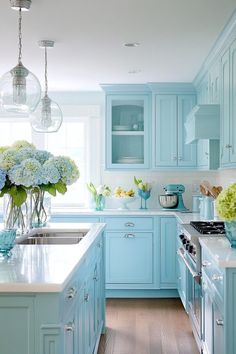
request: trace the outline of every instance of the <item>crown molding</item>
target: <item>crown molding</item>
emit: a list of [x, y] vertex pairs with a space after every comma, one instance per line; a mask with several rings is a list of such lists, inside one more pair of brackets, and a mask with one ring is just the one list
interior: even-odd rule
[[224, 52], [230, 45], [236, 37], [236, 8], [233, 13], [224, 27], [222, 31], [215, 42], [209, 53], [203, 63], [199, 71], [195, 77], [193, 81], [194, 86], [196, 87], [200, 84], [206, 73], [210, 68], [210, 67], [217, 58], [221, 53], [223, 54]]

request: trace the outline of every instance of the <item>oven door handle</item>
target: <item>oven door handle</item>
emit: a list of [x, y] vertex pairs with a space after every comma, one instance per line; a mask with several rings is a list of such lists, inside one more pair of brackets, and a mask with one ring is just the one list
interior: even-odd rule
[[191, 274], [194, 280], [199, 284], [201, 283], [201, 274], [196, 272], [192, 269], [190, 265], [184, 256], [184, 250], [181, 248], [177, 250], [178, 257], [179, 255], [183, 261]]

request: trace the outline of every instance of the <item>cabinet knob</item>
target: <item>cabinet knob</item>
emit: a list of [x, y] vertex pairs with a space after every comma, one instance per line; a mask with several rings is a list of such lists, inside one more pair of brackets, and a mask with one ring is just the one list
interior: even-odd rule
[[97, 244], [98, 248], [102, 248], [102, 241], [101, 241]]
[[126, 227], [133, 227], [136, 225], [132, 222], [127, 222], [123, 225]]
[[206, 151], [205, 154], [208, 158], [209, 154], [208, 151], [207, 153]]
[[223, 326], [224, 324], [223, 320], [221, 319], [216, 319], [216, 324], [219, 326]]
[[207, 261], [208, 260], [204, 260], [203, 259], [202, 264], [203, 267], [207, 267], [211, 266], [211, 262]]
[[65, 331], [68, 332], [73, 332], [74, 331], [74, 327], [75, 327], [73, 322], [71, 322], [67, 323], [64, 327]]
[[130, 233], [129, 234], [125, 234], [124, 237], [125, 238], [135, 238], [135, 235]]
[[222, 281], [223, 280], [223, 276], [222, 275], [214, 274], [212, 276], [212, 280], [215, 281]]
[[178, 160], [177, 159], [177, 156], [173, 156], [172, 159], [174, 161]]
[[232, 148], [232, 145], [228, 144], [224, 147], [227, 148]]
[[87, 292], [84, 296], [84, 299], [87, 303], [89, 300], [89, 294]]
[[177, 159], [180, 161], [182, 161], [183, 158], [181, 156]]
[[75, 296], [77, 292], [76, 288], [72, 287], [68, 290], [66, 297], [68, 298], [66, 299], [73, 299]]

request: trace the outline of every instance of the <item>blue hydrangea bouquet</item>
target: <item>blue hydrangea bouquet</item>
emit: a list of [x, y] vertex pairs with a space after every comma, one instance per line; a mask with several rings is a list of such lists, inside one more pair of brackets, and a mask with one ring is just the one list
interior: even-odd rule
[[[57, 192], [63, 194], [67, 192], [67, 185], [73, 184], [79, 177], [79, 171], [74, 161], [68, 157], [62, 156], [54, 156], [49, 152], [42, 150], [38, 150], [34, 145], [24, 141], [18, 141], [9, 147], [0, 147], [0, 197], [7, 196], [8, 200], [4, 207], [5, 211], [4, 223], [7, 229], [19, 228], [21, 233], [25, 231], [27, 221], [35, 226], [42, 226], [45, 222], [47, 216], [44, 207], [44, 197], [46, 192], [53, 196], [57, 196]], [[29, 216], [29, 207], [26, 202], [30, 195], [32, 205], [30, 219]], [[25, 218], [24, 211], [26, 211], [27, 219]]]

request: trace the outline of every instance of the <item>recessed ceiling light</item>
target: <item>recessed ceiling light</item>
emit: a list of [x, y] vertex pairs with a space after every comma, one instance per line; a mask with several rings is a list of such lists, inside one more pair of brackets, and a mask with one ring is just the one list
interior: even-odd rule
[[131, 48], [140, 46], [140, 43], [136, 42], [127, 42], [123, 44], [123, 46]]
[[127, 72], [130, 74], [136, 74], [141, 72], [141, 70], [139, 69], [132, 69]]

